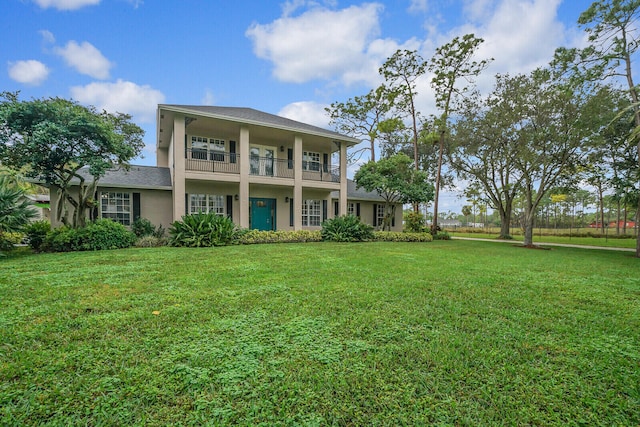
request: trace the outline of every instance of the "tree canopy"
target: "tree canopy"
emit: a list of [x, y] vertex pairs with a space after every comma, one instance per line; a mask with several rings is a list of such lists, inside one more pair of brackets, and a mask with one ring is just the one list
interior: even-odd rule
[[401, 153], [382, 159], [376, 162], [371, 161], [362, 166], [355, 174], [354, 179], [358, 188], [363, 187], [365, 190], [375, 192], [385, 200], [384, 227], [389, 230], [394, 203], [424, 203], [433, 199], [433, 185], [429, 182], [427, 174], [423, 171], [413, 168], [412, 160], [405, 154]]
[[[58, 190], [56, 219], [69, 226], [80, 227], [86, 223], [86, 211], [95, 205], [94, 196], [98, 181], [109, 169], [118, 166], [126, 166], [128, 161], [138, 155], [144, 146], [142, 139], [144, 131], [132, 122], [129, 114], [98, 112], [94, 108], [81, 105], [76, 102], [60, 98], [33, 99], [28, 101], [19, 101], [17, 94], [3, 92], [0, 104], [0, 162], [9, 167], [20, 168], [26, 167], [25, 175]], [[85, 167], [93, 179], [88, 183], [84, 175], [78, 171]], [[78, 185], [78, 191], [70, 191], [73, 185]], [[71, 219], [68, 212], [71, 206], [73, 211]]]

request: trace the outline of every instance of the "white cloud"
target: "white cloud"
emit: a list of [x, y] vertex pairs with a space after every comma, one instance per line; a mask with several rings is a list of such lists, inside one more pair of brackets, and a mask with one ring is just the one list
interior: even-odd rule
[[202, 99], [201, 100], [201, 104], [204, 105], [209, 105], [207, 106], [215, 105], [215, 97], [213, 93], [210, 89], [206, 89], [205, 93]]
[[157, 105], [164, 102], [165, 98], [163, 93], [147, 85], [141, 86], [128, 81], [119, 80], [114, 83], [100, 82], [96, 82], [83, 86], [76, 86], [71, 88], [71, 94], [72, 98], [84, 104], [89, 104], [94, 106], [100, 110], [105, 110], [112, 113], [117, 112], [126, 113], [132, 115], [137, 121], [149, 123], [155, 120]]
[[295, 102], [287, 105], [279, 111], [278, 115], [294, 120], [327, 129], [329, 129], [329, 118], [324, 108], [330, 106], [328, 105], [308, 101], [303, 102]]
[[429, 9], [428, 4], [428, 0], [411, 0], [410, 3], [409, 9], [408, 9], [410, 13], [417, 13], [421, 12], [424, 13], [428, 11]]
[[101, 52], [91, 44], [85, 41], [80, 44], [71, 39], [64, 48], [58, 47], [54, 49], [55, 53], [63, 57], [68, 65], [74, 68], [80, 73], [99, 79], [109, 79], [110, 69], [113, 65], [107, 58], [103, 56]]
[[56, 43], [55, 42], [55, 38], [52, 32], [51, 32], [47, 30], [40, 30], [39, 33], [42, 36], [43, 42], [50, 44]]
[[[367, 48], [379, 33], [379, 16], [383, 9], [382, 5], [375, 3], [370, 3], [334, 11], [324, 8], [317, 8], [307, 11], [296, 17], [283, 16], [268, 25], [254, 24], [246, 31], [246, 35], [253, 41], [255, 55], [272, 62], [274, 66], [274, 74], [277, 79], [288, 82], [301, 83], [315, 79], [329, 80], [337, 76], [345, 76], [345, 83], [351, 83], [350, 75], [362, 80], [362, 75], [368, 75], [373, 65], [367, 55]], [[292, 7], [299, 7], [296, 2]]]
[[96, 5], [99, 4], [101, 0], [34, 0], [34, 2], [44, 9], [50, 8], [54, 8], [60, 10], [76, 10], [86, 6]]
[[8, 64], [8, 73], [10, 78], [20, 83], [37, 86], [46, 80], [49, 74], [49, 69], [42, 62], [35, 60], [20, 60], [22, 61], [10, 62]]

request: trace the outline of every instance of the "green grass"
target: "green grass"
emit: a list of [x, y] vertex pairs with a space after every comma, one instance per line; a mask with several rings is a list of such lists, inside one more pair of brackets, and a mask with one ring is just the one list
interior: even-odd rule
[[206, 249], [158, 248], [79, 253], [31, 255], [17, 254], [0, 260], [0, 425], [506, 425], [639, 425], [640, 417], [640, 261], [628, 253], [568, 248], [534, 250], [474, 241], [442, 241], [430, 243], [296, 244], [241, 246]]
[[[534, 233], [533, 239], [534, 244], [543, 243], [556, 243], [577, 245], [586, 246], [629, 248], [636, 248], [636, 241], [634, 238], [594, 237], [570, 237], [568, 236], [540, 235]], [[496, 239], [499, 233], [471, 233], [467, 232], [447, 231], [452, 237], [465, 237], [489, 239]], [[519, 242], [523, 241], [523, 236], [516, 235], [512, 237], [514, 241]]]

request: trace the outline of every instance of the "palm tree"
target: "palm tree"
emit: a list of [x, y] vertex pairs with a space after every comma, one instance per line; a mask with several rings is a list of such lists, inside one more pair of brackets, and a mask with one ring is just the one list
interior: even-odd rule
[[31, 219], [35, 218], [37, 214], [30, 201], [26, 198], [25, 191], [16, 185], [8, 176], [0, 175], [0, 249], [12, 249], [12, 243], [3, 236], [6, 233], [17, 232], [21, 231], [23, 227], [27, 225]]

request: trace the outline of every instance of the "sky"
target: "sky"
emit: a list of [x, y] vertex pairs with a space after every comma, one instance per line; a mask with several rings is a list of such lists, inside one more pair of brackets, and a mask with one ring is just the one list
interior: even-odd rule
[[[496, 73], [525, 73], [549, 63], [557, 47], [585, 46], [586, 36], [576, 23], [579, 16], [591, 4], [591, 0], [388, 0], [382, 1], [296, 0], [282, 1], [252, 0], [1, 0], [0, 19], [0, 91], [20, 91], [21, 99], [63, 97], [110, 111], [132, 114], [133, 121], [145, 130], [146, 148], [134, 164], [155, 165], [155, 114], [158, 103], [248, 107], [329, 129], [325, 106], [363, 94], [382, 83], [377, 69], [398, 49], [417, 50], [424, 59], [431, 58], [435, 49], [457, 36], [472, 33], [485, 40], [477, 54], [477, 59], [495, 59], [477, 82], [479, 90], [489, 91]], [[418, 108], [425, 116], [435, 111], [428, 75], [418, 82]], [[454, 190], [441, 194], [440, 212], [458, 211], [464, 202]], [[352, 165], [349, 175], [358, 167]]]

